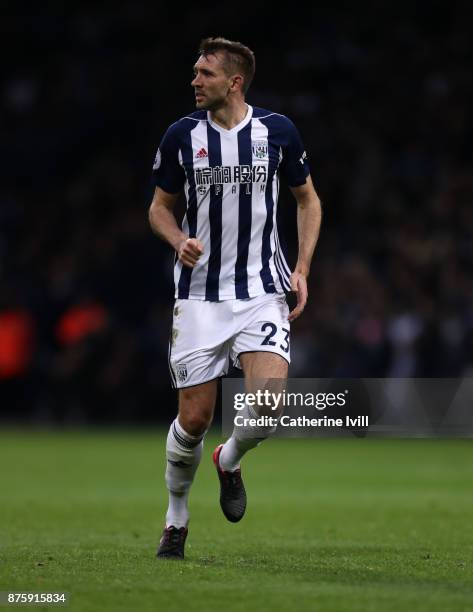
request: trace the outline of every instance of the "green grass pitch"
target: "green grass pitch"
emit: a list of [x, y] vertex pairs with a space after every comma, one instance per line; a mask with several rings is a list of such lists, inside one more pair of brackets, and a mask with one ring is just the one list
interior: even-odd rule
[[191, 520], [185, 562], [158, 560], [154, 557], [167, 501], [163, 481], [165, 436], [163, 431], [77, 432], [54, 433], [11, 430], [0, 433], [0, 591], [70, 592], [70, 610], [248, 611], [252, 610], [391, 611], [473, 611], [473, 445], [471, 441], [346, 439], [340, 440], [269, 440], [245, 458], [243, 471], [249, 499], [247, 515], [237, 526], [225, 521], [218, 504], [218, 483], [210, 458], [218, 436], [208, 436], [202, 462], [191, 495]]

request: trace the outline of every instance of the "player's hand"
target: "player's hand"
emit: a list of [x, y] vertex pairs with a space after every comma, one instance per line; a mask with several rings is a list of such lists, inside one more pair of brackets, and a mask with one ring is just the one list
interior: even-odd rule
[[178, 254], [178, 259], [184, 266], [192, 268], [195, 266], [204, 251], [203, 244], [196, 238], [188, 238], [181, 243], [179, 247]]
[[298, 318], [303, 311], [307, 302], [308, 296], [307, 282], [306, 277], [302, 274], [298, 272], [293, 272], [290, 277], [291, 290], [296, 293], [297, 299], [297, 304], [294, 308], [290, 313], [288, 317], [288, 321], [291, 322]]

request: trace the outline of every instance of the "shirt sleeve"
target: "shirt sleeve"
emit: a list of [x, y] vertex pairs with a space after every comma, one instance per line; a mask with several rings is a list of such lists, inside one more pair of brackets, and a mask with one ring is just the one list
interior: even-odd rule
[[153, 166], [152, 179], [153, 184], [158, 187], [169, 193], [177, 193], [181, 191], [185, 182], [185, 173], [179, 162], [179, 142], [176, 133], [175, 123], [166, 132], [161, 142], [157, 151]]
[[307, 177], [310, 173], [309, 165], [307, 159], [307, 155], [300, 135], [295, 125], [289, 119], [285, 118], [286, 122], [284, 144], [282, 148], [282, 158], [280, 166], [280, 170], [281, 174], [287, 182], [290, 187], [296, 187], [305, 184]]

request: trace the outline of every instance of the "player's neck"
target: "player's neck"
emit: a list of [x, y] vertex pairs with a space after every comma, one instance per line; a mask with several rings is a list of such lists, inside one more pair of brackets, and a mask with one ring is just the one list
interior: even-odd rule
[[236, 126], [244, 120], [250, 109], [244, 99], [233, 102], [216, 111], [211, 111], [210, 114], [212, 121], [225, 129], [229, 130]]

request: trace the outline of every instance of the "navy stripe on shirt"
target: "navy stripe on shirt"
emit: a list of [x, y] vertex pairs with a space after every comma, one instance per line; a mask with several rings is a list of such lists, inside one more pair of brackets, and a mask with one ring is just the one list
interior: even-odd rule
[[[252, 191], [253, 187], [252, 183], [248, 183], [239, 185], [239, 204], [237, 257], [235, 268], [235, 294], [237, 299], [249, 298], [248, 287], [248, 275], [247, 268], [249, 248], [251, 237], [252, 213]], [[251, 121], [247, 126], [238, 133], [238, 143], [239, 165], [245, 165], [252, 166]]]
[[[277, 168], [277, 162], [275, 158], [270, 156], [268, 167], [268, 178], [265, 193], [265, 199], [267, 215], [263, 230], [261, 255], [262, 267], [260, 271], [260, 276], [266, 293], [276, 293], [276, 288], [269, 264], [272, 255], [271, 242], [271, 235], [273, 227], [273, 217], [274, 203], [272, 191], [273, 189], [273, 180], [274, 174]], [[268, 143], [271, 139], [271, 128], [268, 124]]]
[[[194, 238], [197, 236], [197, 206], [196, 187], [193, 168], [193, 155], [191, 131], [185, 132], [183, 146], [181, 150], [184, 167], [188, 169], [187, 174], [187, 179], [189, 184], [188, 199], [188, 204], [186, 212], [186, 216], [189, 228], [189, 237]], [[183, 299], [188, 299], [189, 297], [192, 269], [183, 265], [178, 284], [178, 298]]]
[[[206, 282], [206, 294], [205, 299], [211, 301], [219, 301], [219, 280], [221, 265], [222, 223], [222, 200], [223, 190], [216, 194], [216, 185], [210, 185], [210, 192], [209, 213], [210, 235], [210, 253], [208, 263], [208, 272]], [[221, 166], [222, 162], [220, 134], [208, 124], [207, 126], [208, 148], [209, 166]]]

